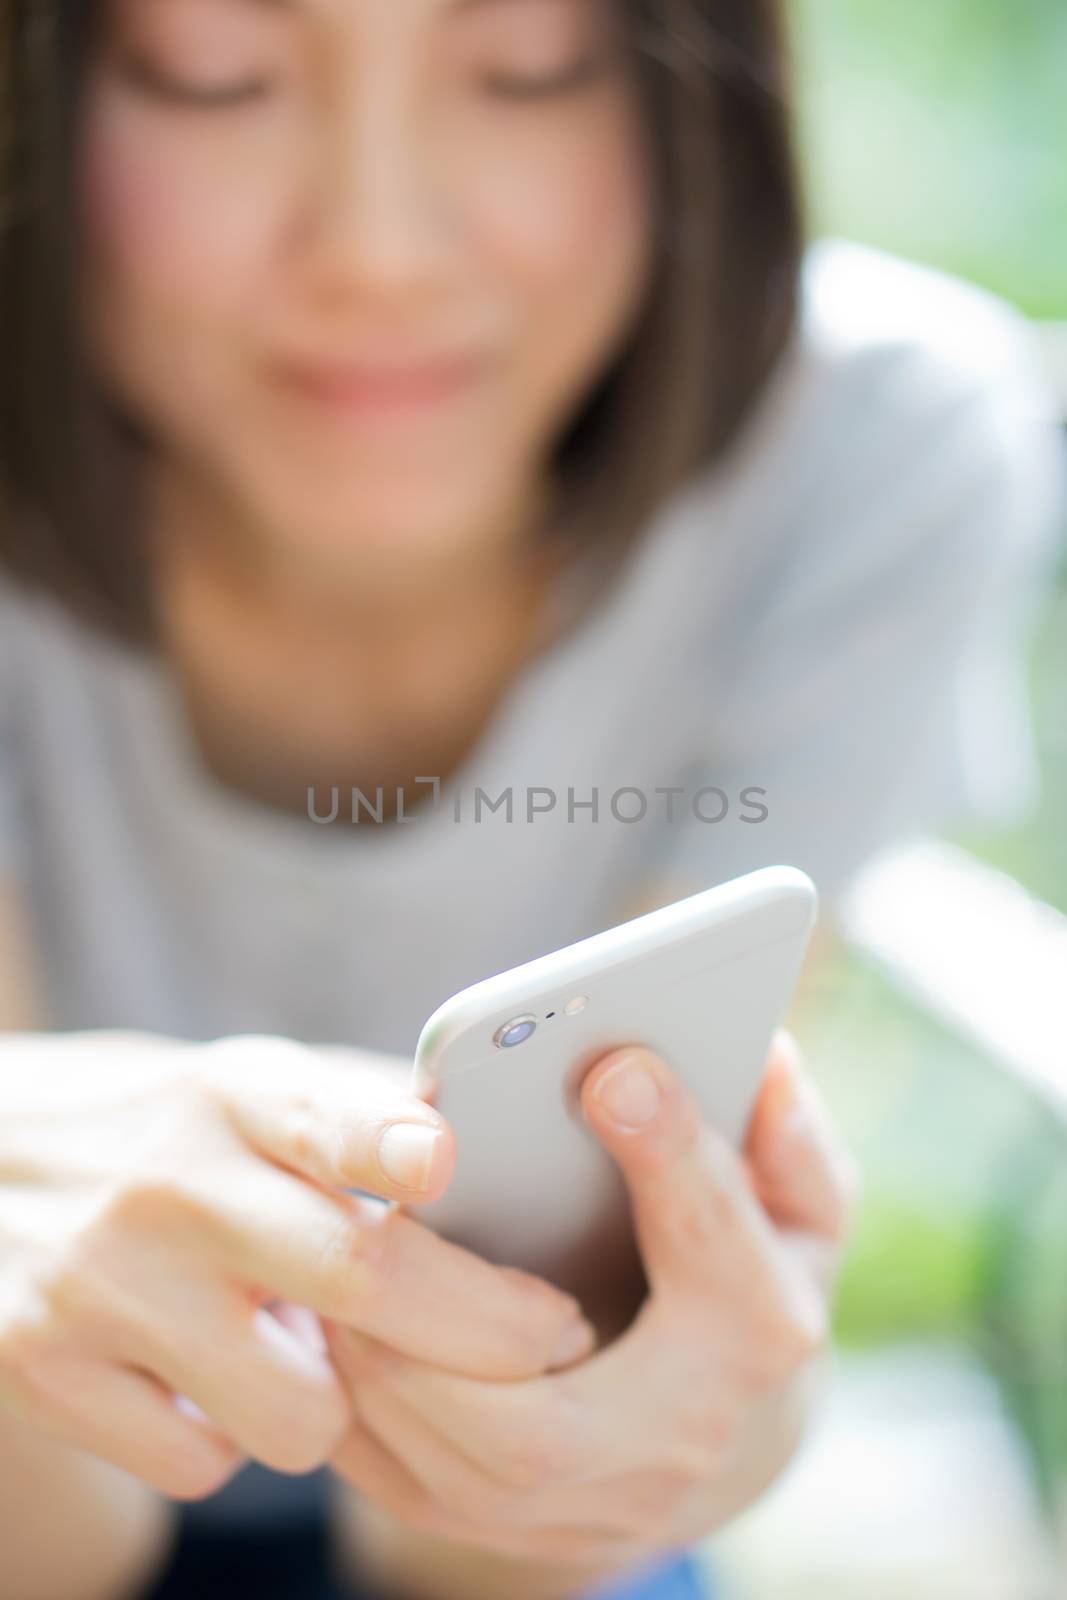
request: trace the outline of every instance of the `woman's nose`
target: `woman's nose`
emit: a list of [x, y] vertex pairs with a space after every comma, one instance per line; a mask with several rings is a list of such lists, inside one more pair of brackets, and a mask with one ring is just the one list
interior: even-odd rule
[[368, 85], [365, 92], [350, 97], [325, 118], [316, 150], [303, 220], [302, 246], [306, 266], [320, 289], [393, 296], [423, 290], [441, 279], [455, 261], [458, 242], [457, 209], [445, 183], [440, 152], [435, 152], [418, 105], [397, 87]]

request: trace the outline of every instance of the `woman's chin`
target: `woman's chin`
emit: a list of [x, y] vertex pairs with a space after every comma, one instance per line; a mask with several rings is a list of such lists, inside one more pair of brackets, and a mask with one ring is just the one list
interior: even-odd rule
[[472, 532], [487, 523], [486, 513], [473, 508], [464, 515], [444, 517], [440, 500], [429, 496], [425, 503], [409, 498], [400, 506], [397, 495], [370, 502], [364, 497], [348, 500], [339, 495], [326, 504], [322, 494], [311, 511], [308, 500], [294, 503], [288, 516], [274, 502], [267, 525], [275, 530], [272, 542], [278, 550], [284, 549], [292, 565], [334, 574], [340, 582], [346, 577], [387, 579], [391, 573], [411, 572], [412, 567], [447, 569], [472, 543]]
[[354, 571], [370, 572], [381, 563], [395, 568], [397, 561], [453, 564], [477, 544], [496, 539], [512, 519], [502, 508], [521, 503], [521, 497], [501, 483], [472, 482], [450, 473], [420, 473], [414, 462], [407, 477], [390, 472], [371, 482], [366, 475], [326, 478], [274, 471], [262, 473], [238, 495], [247, 508], [249, 525], [262, 529], [271, 543], [311, 562], [348, 562]]

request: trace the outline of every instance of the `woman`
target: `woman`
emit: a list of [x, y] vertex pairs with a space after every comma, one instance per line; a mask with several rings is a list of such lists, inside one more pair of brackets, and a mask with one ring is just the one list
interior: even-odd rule
[[[1014, 326], [982, 299], [866, 255], [828, 249], [800, 268], [800, 230], [775, 6], [768, 0], [389, 0], [6, 0], [4, 19], [6, 210], [0, 253], [5, 578], [0, 600], [5, 1068], [0, 1091], [0, 1509], [7, 1600], [232, 1592], [317, 1594], [327, 1505], [340, 1585], [413, 1598], [701, 1593], [686, 1547], [748, 1505], [791, 1455], [802, 1428], [851, 1191], [848, 1165], [785, 1038], [770, 1065], [742, 1163], [702, 1124], [667, 1062], [613, 1051], [584, 1080], [582, 1111], [627, 1178], [642, 1271], [595, 1303], [479, 1260], [354, 1190], [412, 1203], [442, 1192], [455, 1154], [447, 1125], [405, 1089], [412, 1044], [425, 1014], [454, 988], [688, 889], [775, 858], [809, 867], [830, 902], [868, 852], [901, 829], [1013, 796], [1026, 775], [1010, 658], [1050, 527], [1056, 475]], [[1003, 645], [995, 694], [974, 667]], [[1006, 767], [987, 785], [979, 732]], [[172, 1500], [187, 1501], [176, 1554]]]

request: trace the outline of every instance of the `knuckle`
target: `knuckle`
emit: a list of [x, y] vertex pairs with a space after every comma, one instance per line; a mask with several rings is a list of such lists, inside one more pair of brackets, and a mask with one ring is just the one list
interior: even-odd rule
[[734, 1220], [733, 1209], [725, 1193], [717, 1188], [709, 1194], [684, 1196], [680, 1201], [671, 1219], [671, 1231], [677, 1246], [696, 1260], [707, 1259], [716, 1241], [721, 1241], [732, 1228]]
[[122, 1271], [114, 1251], [102, 1247], [94, 1232], [93, 1222], [83, 1222], [37, 1271], [33, 1288], [32, 1303], [26, 1305], [5, 1339], [15, 1358], [31, 1365], [46, 1352], [54, 1352], [60, 1339], [82, 1339], [102, 1326], [110, 1330], [115, 1315], [116, 1283], [122, 1280]]
[[537, 1426], [519, 1429], [509, 1436], [502, 1448], [498, 1477], [512, 1491], [529, 1492], [548, 1488], [570, 1480], [574, 1476], [576, 1468], [576, 1449], [568, 1428], [559, 1416], [551, 1416]]
[[192, 1116], [202, 1113], [215, 1114], [221, 1109], [222, 1101], [219, 1086], [211, 1072], [205, 1069], [205, 1064], [195, 1051], [179, 1059], [181, 1063], [174, 1067], [170, 1081], [170, 1098]]
[[694, 1463], [693, 1468], [683, 1467], [681, 1458], [667, 1462], [650, 1472], [641, 1474], [629, 1480], [623, 1497], [625, 1502], [625, 1524], [622, 1532], [641, 1532], [647, 1537], [656, 1537], [671, 1524], [680, 1507], [692, 1494], [696, 1483], [705, 1481], [703, 1476], [698, 1477], [695, 1470], [696, 1452], [685, 1459]]
[[338, 1365], [346, 1391], [357, 1403], [376, 1386], [373, 1338], [354, 1327], [345, 1327], [337, 1333], [338, 1346], [337, 1351]]
[[555, 1464], [551, 1451], [539, 1442], [511, 1440], [502, 1455], [497, 1474], [499, 1479], [509, 1490], [519, 1493], [533, 1492], [547, 1486], [553, 1480]]
[[422, 1483], [412, 1483], [403, 1489], [379, 1496], [387, 1508], [417, 1533], [425, 1533], [437, 1539], [454, 1539], [454, 1516]]
[[442, 1487], [439, 1501], [441, 1510], [454, 1523], [491, 1528], [507, 1522], [511, 1499], [510, 1495], [500, 1487], [453, 1472]]
[[0, 1337], [0, 1370], [4, 1375], [4, 1387], [35, 1409], [51, 1409], [62, 1400], [64, 1387], [60, 1370], [60, 1352], [54, 1340], [49, 1336], [46, 1319], [25, 1317], [17, 1323], [7, 1326]]
[[736, 1233], [741, 1225], [741, 1211], [739, 1207], [739, 1192], [744, 1182], [736, 1156], [727, 1144], [711, 1128], [701, 1129], [701, 1160], [706, 1181], [678, 1196], [672, 1217], [672, 1229], [681, 1244], [705, 1255], [713, 1249], [719, 1248]]
[[564, 1319], [569, 1314], [567, 1306], [558, 1293], [542, 1280], [522, 1275], [515, 1278], [519, 1292], [510, 1308], [509, 1331], [517, 1356], [532, 1369], [539, 1369], [553, 1350]]
[[322, 1150], [321, 1126], [322, 1120], [310, 1095], [298, 1091], [292, 1097], [282, 1117], [282, 1139], [294, 1162], [302, 1169], [321, 1164]]
[[542, 1308], [540, 1315], [514, 1324], [509, 1341], [518, 1369], [531, 1374], [542, 1371], [550, 1361], [555, 1348], [561, 1320], [557, 1315], [551, 1316]]
[[341, 1211], [337, 1224], [323, 1240], [316, 1265], [325, 1307], [329, 1313], [341, 1321], [357, 1318], [361, 1307], [379, 1299], [388, 1291], [394, 1212], [375, 1224], [357, 1211]]
[[828, 1345], [831, 1333], [831, 1321], [828, 1306], [816, 1293], [812, 1293], [803, 1308], [790, 1318], [785, 1338], [788, 1373], [791, 1374], [819, 1357]]
[[820, 1354], [828, 1342], [830, 1335], [830, 1315], [826, 1301], [813, 1287], [785, 1318], [779, 1333], [779, 1348], [789, 1374], [806, 1365]]
[[741, 1348], [736, 1358], [735, 1369], [735, 1379], [740, 1391], [747, 1397], [758, 1397], [772, 1391], [782, 1383], [788, 1374], [788, 1365], [782, 1351], [767, 1340], [759, 1340]]
[[676, 1448], [661, 1469], [666, 1510], [670, 1513], [696, 1490], [706, 1486], [721, 1472], [728, 1450], [733, 1442], [734, 1430], [721, 1418], [716, 1424], [710, 1441], [706, 1440], [701, 1448]]
[[778, 1312], [765, 1318], [743, 1346], [743, 1375], [748, 1387], [757, 1392], [775, 1389], [793, 1377], [823, 1350], [829, 1335], [829, 1318], [825, 1307], [813, 1297], [804, 1307]]
[[149, 1234], [180, 1227], [209, 1225], [215, 1221], [215, 1207], [188, 1176], [161, 1165], [157, 1170], [141, 1170], [130, 1174], [113, 1186], [103, 1202], [90, 1230], [93, 1235], [107, 1232]]
[[720, 1403], [707, 1402], [689, 1409], [683, 1417], [674, 1449], [666, 1470], [687, 1488], [714, 1480], [722, 1473], [735, 1446], [737, 1435], [737, 1420], [733, 1406]]
[[170, 1169], [176, 1165], [179, 1151], [184, 1166], [190, 1149], [202, 1154], [208, 1130], [223, 1125], [224, 1097], [217, 1082], [192, 1053], [180, 1059], [169, 1075], [162, 1105], [163, 1114], [145, 1127], [135, 1153], [137, 1165], [143, 1170]]
[[230, 1119], [237, 1103], [247, 1099], [250, 1088], [254, 1087], [259, 1097], [267, 1097], [284, 1118], [287, 1110], [298, 1110], [312, 1104], [311, 1089], [321, 1075], [321, 1063], [312, 1049], [296, 1040], [282, 1036], [249, 1034], [222, 1036], [200, 1047], [192, 1070], [198, 1073], [203, 1091], [210, 1099], [215, 1109]]

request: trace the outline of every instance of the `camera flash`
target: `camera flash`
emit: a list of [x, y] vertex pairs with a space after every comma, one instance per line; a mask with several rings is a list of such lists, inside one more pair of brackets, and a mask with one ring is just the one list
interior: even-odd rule
[[574, 997], [567, 1001], [563, 1009], [566, 1015], [571, 1016], [576, 1014], [583, 1010], [587, 1003], [587, 997], [580, 995]]

